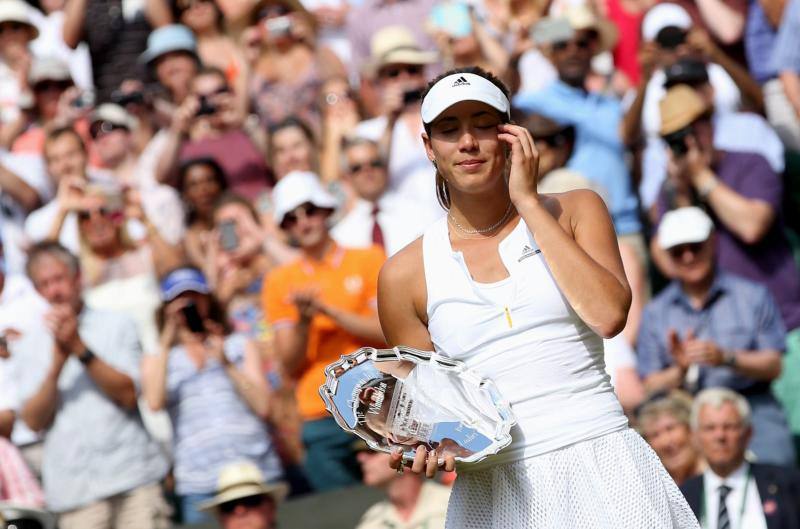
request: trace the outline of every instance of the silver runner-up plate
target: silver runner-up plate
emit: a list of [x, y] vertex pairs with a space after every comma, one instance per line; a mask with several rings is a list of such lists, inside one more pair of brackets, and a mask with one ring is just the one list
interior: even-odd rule
[[401, 346], [389, 349], [362, 348], [325, 367], [326, 381], [320, 388], [320, 396], [340, 427], [361, 437], [372, 449], [387, 452], [402, 445], [404, 459], [413, 460], [416, 448], [421, 445], [436, 452], [439, 460], [443, 461], [445, 455], [453, 455], [459, 463], [475, 463], [496, 453], [511, 443], [511, 428], [515, 423], [510, 404], [501, 397], [492, 381], [481, 377], [462, 363], [437, 353]]

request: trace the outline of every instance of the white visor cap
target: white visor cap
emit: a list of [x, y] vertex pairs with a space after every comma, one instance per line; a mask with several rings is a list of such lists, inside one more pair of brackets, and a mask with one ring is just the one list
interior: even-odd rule
[[470, 73], [456, 73], [443, 78], [436, 83], [427, 93], [421, 105], [421, 116], [424, 124], [429, 124], [448, 108], [457, 103], [464, 101], [478, 101], [486, 104], [506, 115], [510, 120], [510, 104], [508, 99], [498, 87], [488, 80], [478, 75]]
[[666, 250], [682, 244], [698, 243], [706, 241], [710, 236], [714, 229], [713, 221], [701, 208], [693, 207], [682, 207], [665, 213], [661, 220], [657, 235], [659, 247]]

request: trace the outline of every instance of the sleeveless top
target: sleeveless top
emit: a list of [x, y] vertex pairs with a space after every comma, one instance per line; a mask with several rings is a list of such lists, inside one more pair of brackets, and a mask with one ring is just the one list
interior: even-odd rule
[[453, 251], [449, 240], [447, 218], [443, 217], [427, 229], [423, 237], [423, 255], [427, 295], [428, 330], [437, 353], [462, 361], [472, 370], [494, 381], [501, 395], [510, 402], [518, 424], [512, 429], [513, 443], [497, 455], [467, 469], [471, 470], [532, 457], [625, 428], [627, 421], [604, 369], [602, 338], [592, 331], [577, 315], [559, 289], [531, 233], [522, 219], [511, 233], [499, 243], [499, 254], [511, 277], [493, 285], [498, 287], [488, 296], [485, 284], [476, 283], [471, 277], [462, 253]]

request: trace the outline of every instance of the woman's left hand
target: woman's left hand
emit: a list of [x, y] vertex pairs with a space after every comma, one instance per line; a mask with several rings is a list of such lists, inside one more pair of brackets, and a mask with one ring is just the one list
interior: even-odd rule
[[509, 144], [511, 149], [509, 159], [511, 165], [509, 173], [509, 193], [511, 201], [518, 208], [527, 203], [538, 202], [539, 196], [537, 189], [539, 155], [534, 145], [533, 139], [529, 131], [520, 126], [509, 124], [501, 124], [497, 126], [499, 131], [498, 138]]

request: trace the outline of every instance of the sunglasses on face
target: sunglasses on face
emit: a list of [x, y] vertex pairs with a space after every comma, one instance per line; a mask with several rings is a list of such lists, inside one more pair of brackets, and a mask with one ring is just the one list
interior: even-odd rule
[[101, 216], [106, 219], [112, 219], [120, 216], [123, 214], [121, 212], [107, 207], [102, 207], [94, 209], [78, 211], [77, 216], [80, 221], [84, 221], [88, 220], [92, 218], [92, 213], [95, 212]]
[[27, 27], [26, 25], [18, 22], [5, 22], [0, 24], [0, 34], [1, 34], [7, 31], [18, 32], [26, 29]]
[[234, 512], [238, 506], [242, 506], [248, 509], [262, 506], [265, 500], [265, 496], [261, 495], [256, 496], [251, 496], [229, 501], [219, 505], [218, 510], [223, 514], [230, 514]]
[[286, 229], [290, 228], [296, 224], [298, 220], [298, 211], [302, 211], [304, 213], [303, 217], [309, 217], [314, 215], [321, 211], [321, 209], [311, 203], [307, 203], [286, 214], [281, 224], [282, 228]]
[[670, 247], [668, 251], [672, 258], [677, 259], [683, 256], [683, 254], [687, 251], [691, 252], [693, 255], [697, 255], [701, 251], [703, 247], [703, 242], [699, 243], [690, 243], [678, 245], [671, 248]]
[[226, 94], [230, 92], [230, 87], [226, 85], [220, 87], [215, 90], [205, 93], [196, 92], [197, 98], [209, 98], [213, 97], [217, 95]]
[[359, 173], [364, 170], [368, 168], [382, 168], [384, 165], [382, 160], [376, 158], [367, 162], [354, 164], [349, 167], [351, 173]]
[[287, 15], [291, 13], [290, 9], [283, 5], [273, 5], [265, 7], [259, 11], [256, 15], [256, 20], [260, 21], [269, 18], [274, 18]]
[[405, 73], [410, 76], [422, 75], [423, 71], [423, 65], [399, 65], [385, 68], [380, 72], [380, 77], [385, 78], [396, 78]]
[[101, 136], [105, 135], [117, 130], [123, 130], [128, 131], [127, 127], [117, 124], [112, 123], [107, 121], [99, 121], [101, 122], [96, 122], [91, 125], [89, 131], [92, 138], [96, 139]]
[[60, 91], [64, 91], [73, 85], [68, 81], [45, 80], [39, 82], [34, 85], [33, 90], [36, 92]]
[[570, 45], [574, 45], [577, 49], [582, 50], [588, 50], [591, 46], [594, 40], [590, 37], [584, 37], [565, 41], [560, 41], [553, 44], [553, 49], [560, 52], [568, 49]]

